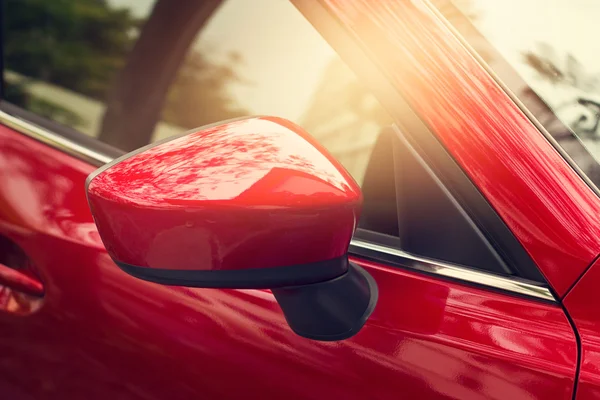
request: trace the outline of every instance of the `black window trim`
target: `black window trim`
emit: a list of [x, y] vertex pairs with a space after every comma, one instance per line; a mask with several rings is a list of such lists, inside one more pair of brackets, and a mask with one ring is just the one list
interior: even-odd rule
[[61, 150], [85, 161], [95, 166], [99, 167], [115, 158], [119, 157], [125, 153], [125, 152], [102, 142], [95, 138], [84, 134], [74, 129], [43, 117], [21, 108], [4, 100], [0, 100], [0, 122], [5, 125], [27, 135]]

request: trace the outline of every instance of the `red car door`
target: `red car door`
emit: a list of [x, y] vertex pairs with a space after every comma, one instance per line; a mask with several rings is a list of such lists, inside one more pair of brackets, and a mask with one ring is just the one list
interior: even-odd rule
[[[103, 51], [88, 30], [77, 30], [94, 24], [59, 24], [64, 15], [84, 21], [101, 12], [115, 19], [128, 13], [90, 4], [93, 15], [65, 2], [48, 14], [44, 24], [32, 26], [30, 17], [40, 11], [35, 2], [6, 2], [4, 86], [0, 134], [0, 277], [2, 300], [0, 315], [0, 390], [9, 398], [120, 398], [127, 399], [198, 398], [400, 398], [572, 398], [578, 365], [577, 338], [560, 300], [595, 256], [598, 235], [591, 223], [600, 203], [593, 192], [446, 26], [446, 22], [424, 3], [295, 2], [302, 15], [290, 3], [269, 3], [273, 8], [243, 7], [243, 1], [224, 1], [204, 26], [208, 36], [225, 47], [233, 34], [244, 47], [254, 34], [259, 35], [252, 52], [232, 56], [223, 64], [210, 64], [198, 53], [169, 53], [155, 63], [166, 68], [164, 58], [179, 57], [178, 72], [153, 69], [167, 88], [154, 94], [163, 100], [162, 120], [150, 134], [131, 133], [127, 140], [97, 126], [117, 126], [122, 99], [136, 99], [136, 95], [119, 88], [102, 92], [100, 83], [128, 78], [149, 84], [156, 76], [138, 70], [150, 32], [161, 26], [155, 13], [169, 11], [163, 0], [154, 5], [125, 66], [108, 79], [89, 69], [87, 76], [65, 75], [68, 66], [49, 61], [43, 69], [34, 63], [37, 49], [21, 46], [43, 33], [51, 44], [57, 31], [65, 44], [81, 39], [90, 49], [84, 56]], [[125, 274], [110, 260], [99, 238], [85, 198], [84, 182], [88, 174], [120, 153], [95, 138], [128, 150], [144, 137], [169, 135], [174, 127], [195, 124], [203, 105], [231, 101], [224, 91], [202, 91], [202, 85], [232, 74], [231, 65], [255, 63], [252, 54], [259, 54], [258, 62], [245, 70], [267, 94], [238, 87], [229, 94], [248, 97], [247, 109], [224, 106], [206, 117], [217, 120], [232, 113], [255, 113], [254, 104], [264, 105], [265, 112], [297, 119], [339, 159], [363, 186], [364, 212], [350, 248], [351, 259], [367, 269], [379, 285], [379, 300], [374, 312], [358, 335], [340, 342], [320, 342], [301, 338], [290, 330], [269, 290], [192, 289], [148, 283]], [[332, 53], [302, 17], [303, 13], [387, 108], [385, 113], [337, 58], [321, 65], [322, 80], [310, 73], [323, 53]], [[122, 122], [142, 129], [143, 111]], [[309, 99], [308, 107], [292, 106], [298, 98]], [[263, 48], [278, 49], [284, 53], [267, 53]], [[95, 118], [107, 109], [102, 124]], [[268, 28], [284, 30], [277, 37]], [[316, 86], [312, 96], [303, 87]]]

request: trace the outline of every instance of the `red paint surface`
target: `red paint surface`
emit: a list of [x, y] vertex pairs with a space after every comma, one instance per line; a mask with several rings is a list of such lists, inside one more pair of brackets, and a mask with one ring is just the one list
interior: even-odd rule
[[0, 263], [0, 286], [7, 286], [19, 291], [36, 296], [42, 296], [44, 291], [42, 282], [41, 282], [36, 278], [20, 271], [8, 267]]
[[234, 270], [307, 264], [343, 256], [346, 252], [359, 216], [362, 199], [360, 188], [339, 163], [298, 126], [279, 118], [259, 117], [230, 122], [199, 131], [153, 147], [120, 162], [97, 175], [88, 185], [88, 199], [104, 243], [113, 259], [135, 266], [179, 270]]
[[259, 393], [261, 398], [312, 399], [330, 398], [351, 399], [443, 398], [460, 399], [508, 398], [513, 399], [571, 399], [577, 351], [573, 334], [559, 307], [448, 282], [410, 272], [358, 260], [376, 279], [380, 292], [378, 305], [364, 328], [353, 338], [340, 342], [316, 342], [299, 337], [290, 330], [270, 291], [199, 289], [163, 286], [139, 280], [121, 271], [110, 259], [101, 243], [85, 200], [84, 179], [94, 168], [11, 130], [0, 126], [0, 232], [23, 248], [47, 288], [41, 309], [25, 317], [0, 312], [0, 393], [8, 399], [192, 399], [247, 398]]
[[600, 308], [598, 302], [598, 293], [600, 286], [600, 260], [596, 260], [592, 266], [586, 272], [564, 299], [564, 304], [575, 324], [581, 340], [581, 365], [579, 375], [577, 394], [576, 400], [585, 400], [598, 399], [600, 395]]
[[422, 1], [366, 1], [322, 0], [363, 45], [369, 55], [387, 74], [391, 82], [436, 134], [518, 238], [558, 294], [562, 296], [600, 251], [600, 200], [469, 53]]

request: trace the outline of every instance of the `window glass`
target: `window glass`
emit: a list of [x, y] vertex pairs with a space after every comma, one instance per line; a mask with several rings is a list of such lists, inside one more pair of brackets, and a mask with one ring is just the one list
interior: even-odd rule
[[97, 136], [105, 107], [104, 103], [115, 75], [122, 68], [149, 11], [148, 7], [135, 13], [131, 8], [120, 8], [112, 1], [83, 0], [79, 1], [65, 0], [44, 1], [40, 0], [5, 0], [4, 37], [4, 98], [12, 103], [40, 115], [74, 128], [88, 135]]
[[550, 0], [542, 2], [535, 0], [516, 0], [498, 1], [476, 0], [455, 0], [454, 4], [462, 14], [458, 13], [444, 1], [439, 1], [441, 10], [511, 90], [526, 106], [586, 175], [598, 186], [600, 185], [600, 74], [600, 56], [594, 44], [597, 20], [600, 15], [600, 3], [593, 0]]
[[[396, 130], [391, 127], [383, 130], [377, 141], [367, 168], [362, 189], [364, 201], [359, 227], [372, 231], [396, 236], [396, 242], [387, 242], [409, 253], [503, 275], [511, 275], [516, 274], [504, 261], [468, 215], [430, 170], [425, 167], [425, 163], [404, 141], [400, 139]], [[363, 237], [370, 238], [368, 232]]]
[[320, 35], [290, 2], [278, 0], [226, 0], [222, 2], [127, 0], [6, 0], [5, 97], [8, 101], [126, 151], [132, 150], [153, 141], [203, 125], [240, 116], [262, 114], [280, 116], [298, 123], [322, 143], [361, 184], [371, 150], [382, 127], [392, 122], [374, 97], [361, 86], [355, 76]]

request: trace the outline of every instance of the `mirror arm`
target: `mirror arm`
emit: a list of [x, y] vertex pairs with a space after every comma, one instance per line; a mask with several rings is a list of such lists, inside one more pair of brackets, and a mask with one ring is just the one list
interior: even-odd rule
[[378, 288], [374, 278], [361, 267], [353, 263], [349, 263], [348, 272], [341, 276], [324, 282], [306, 285], [272, 289], [274, 295], [283, 312], [287, 322], [295, 333], [306, 338], [322, 341], [334, 341], [343, 340], [353, 336], [358, 333], [374, 310], [378, 297]]

